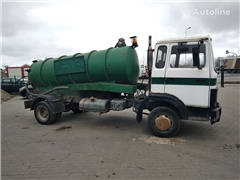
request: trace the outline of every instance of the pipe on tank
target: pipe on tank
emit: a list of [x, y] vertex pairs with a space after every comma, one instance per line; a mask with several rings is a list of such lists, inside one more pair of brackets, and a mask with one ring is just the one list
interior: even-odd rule
[[41, 95], [48, 94], [56, 90], [64, 89], [68, 89], [68, 86], [59, 86], [44, 92], [39, 94], [37, 94], [30, 92], [28, 88], [28, 84], [26, 84], [25, 87], [27, 93], [33, 96], [37, 96]]

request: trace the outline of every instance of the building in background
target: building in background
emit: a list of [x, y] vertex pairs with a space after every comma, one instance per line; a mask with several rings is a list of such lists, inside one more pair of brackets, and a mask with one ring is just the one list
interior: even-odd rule
[[26, 77], [28, 76], [28, 72], [25, 70], [29, 69], [29, 66], [15, 67], [11, 67], [7, 66], [5, 72], [6, 70], [6, 76], [10, 78], [16, 77], [17, 78], [21, 78]]

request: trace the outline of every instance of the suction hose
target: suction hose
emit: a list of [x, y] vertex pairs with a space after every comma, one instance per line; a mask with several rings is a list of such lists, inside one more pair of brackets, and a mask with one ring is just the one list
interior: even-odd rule
[[27, 85], [26, 83], [25, 88], [27, 92], [28, 93], [33, 96], [37, 96], [47, 94], [52, 92], [56, 90], [64, 89], [68, 89], [68, 86], [60, 86], [49, 90], [45, 92], [39, 94], [35, 94], [29, 91], [28, 87], [28, 83]]

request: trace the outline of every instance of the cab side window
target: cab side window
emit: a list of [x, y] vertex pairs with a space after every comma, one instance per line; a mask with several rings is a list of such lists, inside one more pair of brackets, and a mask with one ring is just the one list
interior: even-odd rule
[[[170, 67], [173, 68], [196, 68], [198, 67], [194, 66], [192, 53], [192, 49], [198, 47], [198, 44], [194, 44], [196, 45], [186, 45], [186, 48], [187, 46], [189, 50], [185, 52], [181, 53], [177, 52], [178, 46], [173, 46], [171, 51], [170, 62]], [[203, 43], [200, 47], [199, 52], [200, 63], [200, 67], [205, 67], [206, 61], [205, 51], [205, 46]]]
[[158, 51], [157, 49], [157, 54], [156, 65], [155, 63], [156, 68], [163, 68], [165, 65], [166, 59], [167, 47], [165, 46], [159, 46]]

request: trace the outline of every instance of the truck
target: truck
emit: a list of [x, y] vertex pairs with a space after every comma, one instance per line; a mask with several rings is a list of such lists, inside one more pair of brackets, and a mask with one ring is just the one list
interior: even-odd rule
[[15, 66], [9, 67], [11, 66], [7, 66], [6, 69], [6, 74], [8, 78], [15, 78], [13, 77], [20, 78], [27, 77], [28, 75], [28, 74], [26, 70], [29, 69], [29, 66], [25, 66], [19, 67]]
[[240, 58], [239, 56], [237, 57], [228, 57], [220, 59], [220, 67], [224, 67], [222, 68], [226, 69], [227, 73], [240, 73]]
[[143, 120], [143, 115], [147, 115], [147, 121], [148, 127], [152, 134], [159, 137], [170, 137], [174, 136], [179, 132], [180, 126], [180, 121], [184, 120], [195, 121], [207, 121], [213, 124], [220, 121], [222, 109], [217, 99], [218, 92], [217, 83], [217, 72], [214, 65], [214, 59], [212, 45], [212, 38], [209, 36], [203, 36], [182, 38], [168, 39], [156, 42], [155, 48], [152, 48], [152, 36], [148, 37], [147, 62], [149, 76], [147, 82], [138, 83], [139, 69], [138, 55], [135, 49], [138, 46], [137, 37], [133, 36], [131, 45], [117, 46], [103, 50], [84, 53], [79, 53], [69, 56], [62, 56], [58, 58], [48, 58], [44, 60], [34, 60], [28, 71], [28, 76], [29, 82], [34, 88], [34, 93], [28, 92], [35, 98], [24, 101], [25, 109], [33, 110], [36, 120], [43, 125], [47, 125], [55, 122], [59, 120], [63, 112], [73, 111], [74, 113], [95, 112], [100, 114], [112, 111], [123, 111], [131, 108], [136, 115], [136, 120], [138, 124]]

